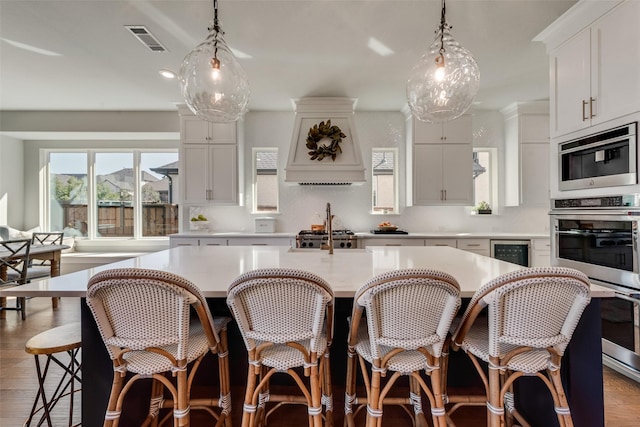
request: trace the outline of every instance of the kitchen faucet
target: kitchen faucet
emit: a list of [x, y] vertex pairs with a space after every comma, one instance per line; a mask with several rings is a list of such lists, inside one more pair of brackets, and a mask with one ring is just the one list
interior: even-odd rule
[[328, 235], [328, 241], [325, 245], [324, 242], [321, 246], [321, 250], [328, 250], [330, 255], [332, 255], [334, 247], [333, 241], [332, 224], [332, 219], [333, 217], [331, 213], [331, 208], [330, 203], [327, 203], [326, 212], [327, 216], [326, 223], [326, 228]]

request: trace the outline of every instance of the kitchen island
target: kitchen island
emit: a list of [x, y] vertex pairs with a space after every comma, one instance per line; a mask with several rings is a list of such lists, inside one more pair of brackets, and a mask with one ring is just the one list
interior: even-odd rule
[[[360, 250], [336, 250], [333, 256], [325, 251], [262, 246], [243, 247], [185, 246], [146, 255], [2, 291], [1, 296], [64, 296], [85, 297], [87, 280], [96, 272], [111, 268], [146, 268], [167, 271], [180, 275], [197, 284], [209, 300], [214, 315], [226, 312], [224, 301], [228, 285], [240, 274], [258, 268], [279, 267], [304, 269], [319, 275], [330, 283], [336, 296], [336, 333], [331, 355], [334, 380], [337, 385], [343, 384], [344, 378], [341, 371], [346, 361], [346, 318], [349, 314], [353, 296], [358, 288], [373, 276], [391, 270], [407, 268], [431, 268], [441, 270], [455, 276], [460, 285], [462, 298], [470, 298], [482, 284], [500, 275], [523, 267], [449, 247], [370, 247]], [[563, 363], [563, 375], [575, 425], [604, 426], [600, 329], [599, 297], [611, 296], [610, 291], [594, 286], [592, 302], [585, 311], [575, 333]], [[111, 365], [92, 317], [83, 301], [82, 305], [83, 341], [83, 426], [99, 426], [106, 406], [112, 375]], [[547, 395], [531, 384], [518, 393], [522, 411], [531, 417], [534, 425], [554, 425], [555, 419], [551, 402]], [[231, 328], [230, 335], [232, 360], [239, 364], [246, 363], [245, 352], [239, 337]], [[244, 367], [232, 364], [232, 382], [241, 385], [246, 374]], [[450, 369], [451, 376], [456, 376], [456, 365], [453, 359]]]

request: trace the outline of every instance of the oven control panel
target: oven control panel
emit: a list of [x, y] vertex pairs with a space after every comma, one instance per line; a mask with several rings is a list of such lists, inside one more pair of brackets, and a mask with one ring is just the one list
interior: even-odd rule
[[632, 195], [609, 196], [602, 197], [582, 198], [560, 199], [554, 199], [552, 202], [552, 208], [557, 209], [601, 208], [640, 207], [640, 194], [630, 194]]

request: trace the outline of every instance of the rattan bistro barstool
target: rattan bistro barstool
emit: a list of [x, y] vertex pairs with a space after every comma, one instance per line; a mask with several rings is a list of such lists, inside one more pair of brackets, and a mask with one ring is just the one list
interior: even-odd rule
[[[242, 421], [242, 427], [266, 426], [269, 413], [286, 403], [306, 404], [308, 411], [309, 426], [322, 427], [322, 407], [325, 407], [325, 426], [333, 426], [333, 415], [329, 360], [329, 349], [332, 337], [334, 296], [329, 284], [321, 278], [309, 272], [293, 269], [273, 268], [253, 270], [238, 277], [229, 287], [227, 302], [237, 322], [248, 352], [249, 366]], [[303, 395], [272, 395], [269, 390], [269, 379], [276, 373], [285, 373], [292, 377]], [[307, 386], [296, 369], [303, 371], [303, 375], [309, 378]], [[267, 402], [277, 402], [276, 406], [268, 411]]]
[[[345, 400], [345, 426], [354, 427], [355, 414], [366, 405], [367, 427], [381, 426], [384, 404], [392, 404], [413, 407], [412, 425], [428, 426], [422, 407], [422, 393], [428, 397], [433, 425], [442, 427], [446, 425], [445, 408], [441, 390], [444, 379], [440, 368], [443, 348], [452, 321], [460, 306], [460, 289], [457, 281], [450, 275], [439, 271], [424, 269], [407, 269], [393, 271], [376, 276], [361, 287], [355, 294], [349, 335], [347, 377]], [[409, 392], [407, 397], [387, 397], [389, 390], [403, 374], [409, 377]], [[356, 395], [356, 379], [358, 361], [366, 389], [366, 397]], [[422, 374], [422, 370], [430, 380], [430, 388]]]
[[[205, 298], [198, 287], [182, 277], [164, 271], [133, 268], [104, 270], [91, 278], [88, 284], [87, 301], [113, 363], [114, 375], [104, 426], [118, 426], [123, 402], [132, 384], [141, 379], [152, 378], [152, 391], [148, 415], [143, 425], [160, 425], [173, 416], [173, 427], [190, 425], [190, 409], [203, 409], [215, 419], [215, 426], [231, 426], [230, 410], [231, 406], [226, 329], [230, 317], [212, 318]], [[203, 358], [208, 352], [218, 357], [219, 377], [219, 396], [191, 398], [191, 385]], [[158, 424], [162, 409], [171, 409]], [[165, 398], [163, 391], [167, 389], [171, 396]], [[198, 317], [192, 317], [190, 312], [193, 308]]]
[[[54, 408], [63, 397], [69, 396], [68, 426], [80, 426], [80, 422], [74, 424], [74, 395], [82, 389], [76, 385], [81, 385], [80, 371], [81, 365], [79, 354], [81, 347], [81, 327], [79, 322], [53, 328], [38, 334], [28, 340], [25, 346], [25, 352], [34, 355], [39, 385], [39, 389], [34, 401], [30, 414], [23, 426], [30, 426], [32, 422], [39, 426], [46, 422], [49, 427], [61, 425], [58, 417], [52, 419], [52, 412]], [[47, 397], [46, 386], [46, 381], [52, 362], [62, 368], [63, 372], [53, 393]], [[40, 362], [40, 356], [46, 356], [46, 361], [43, 368]], [[34, 417], [42, 411], [37, 423]], [[68, 354], [65, 361], [60, 355], [64, 353]]]
[[[452, 339], [453, 350], [462, 348], [474, 364], [486, 387], [486, 400], [488, 423], [489, 427], [499, 427], [504, 422], [510, 426], [515, 416], [521, 426], [530, 426], [513, 407], [513, 382], [523, 376], [536, 376], [546, 385], [552, 395], [560, 427], [574, 426], [560, 376], [561, 360], [584, 309], [590, 301], [590, 283], [588, 277], [576, 270], [557, 267], [541, 267], [525, 269], [503, 275], [482, 286], [474, 295]], [[449, 413], [462, 403], [472, 400], [464, 396], [450, 396], [450, 402], [456, 403]], [[488, 376], [479, 361], [488, 363]], [[487, 317], [481, 316], [486, 307]]]

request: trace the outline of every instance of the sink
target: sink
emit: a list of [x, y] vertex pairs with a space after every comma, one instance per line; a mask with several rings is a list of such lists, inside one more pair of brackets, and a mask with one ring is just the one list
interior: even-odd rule
[[[293, 253], [310, 253], [323, 254], [327, 254], [330, 252], [327, 250], [321, 250], [317, 248], [298, 248], [290, 247], [288, 252]], [[347, 249], [343, 248], [334, 248], [334, 253], [362, 253], [369, 251], [365, 248]]]

